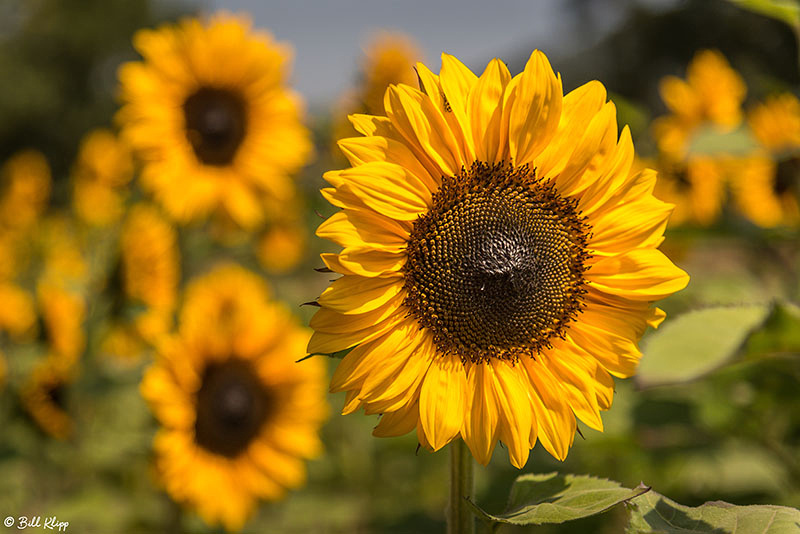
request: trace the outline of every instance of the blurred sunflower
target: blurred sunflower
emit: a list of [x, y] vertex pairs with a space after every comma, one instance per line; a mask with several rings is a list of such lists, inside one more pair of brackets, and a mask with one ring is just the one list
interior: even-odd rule
[[0, 176], [2, 191], [0, 195], [0, 222], [6, 229], [23, 231], [31, 227], [47, 207], [51, 188], [51, 173], [50, 168], [43, 154], [34, 150], [27, 150], [18, 153], [10, 158], [0, 170]]
[[257, 257], [261, 265], [269, 272], [275, 274], [282, 274], [290, 271], [297, 266], [302, 259], [306, 249], [307, 241], [307, 229], [300, 221], [275, 222], [269, 226], [259, 240], [256, 251]]
[[[408, 36], [400, 33], [382, 32], [371, 39], [366, 48], [360, 72], [361, 79], [358, 88], [345, 94], [338, 105], [337, 116], [343, 118], [352, 113], [380, 114], [383, 110], [383, 95], [390, 84], [415, 84], [417, 79], [413, 65], [423, 57], [415, 42]], [[333, 135], [335, 139], [352, 136], [357, 133], [347, 120], [339, 120], [334, 124]], [[337, 150], [335, 156], [340, 156]]]
[[738, 210], [746, 217], [759, 226], [770, 227], [781, 225], [796, 226], [800, 221], [800, 205], [797, 200], [800, 193], [800, 101], [792, 94], [787, 93], [770, 98], [755, 108], [747, 115], [750, 128], [763, 150], [764, 154], [755, 154], [738, 162], [741, 169], [732, 176], [731, 185], [734, 202]]
[[166, 489], [173, 499], [191, 506], [209, 524], [222, 523], [228, 530], [239, 530], [252, 513], [258, 499], [278, 499], [289, 489], [301, 486], [305, 477], [304, 459], [314, 457], [322, 450], [317, 431], [327, 414], [324, 363], [317, 359], [294, 363], [303, 353], [309, 334], [296, 324], [285, 309], [269, 301], [266, 287], [257, 276], [237, 266], [227, 264], [191, 282], [187, 288], [182, 308], [178, 333], [160, 347], [159, 360], [145, 374], [141, 390], [162, 426], [155, 440], [157, 470]]
[[288, 198], [294, 187], [288, 175], [306, 163], [311, 150], [309, 133], [301, 123], [299, 98], [285, 87], [290, 53], [287, 47], [274, 43], [269, 33], [251, 31], [249, 19], [218, 13], [206, 22], [188, 18], [176, 26], [164, 26], [157, 30], [141, 30], [134, 36], [134, 45], [146, 61], [126, 63], [119, 71], [123, 106], [119, 113], [123, 136], [141, 155], [145, 163], [141, 178], [143, 186], [152, 191], [171, 216], [181, 222], [199, 219], [215, 209], [223, 211], [242, 227], [252, 228], [263, 220], [263, 197]]
[[146, 309], [135, 318], [136, 328], [141, 336], [150, 343], [155, 343], [159, 337], [166, 334], [172, 327], [172, 317], [177, 299], [177, 292], [180, 279], [180, 262], [176, 231], [164, 218], [155, 207], [145, 204], [138, 204], [131, 208], [124, 223], [120, 239], [121, 243], [121, 261], [123, 290], [128, 299], [145, 305]]
[[660, 151], [667, 157], [674, 160], [682, 160], [687, 154], [692, 136], [701, 125], [708, 123], [722, 131], [729, 131], [740, 125], [743, 115], [741, 106], [746, 94], [746, 86], [740, 75], [731, 67], [726, 59], [720, 52], [713, 50], [705, 50], [697, 53], [687, 68], [686, 81], [674, 76], [668, 76], [662, 79], [660, 85], [661, 96], [671, 114], [657, 119], [653, 123], [653, 131]]
[[308, 352], [317, 355], [351, 349], [335, 370], [331, 391], [347, 391], [344, 414], [363, 406], [367, 414], [382, 414], [374, 434], [393, 437], [416, 429], [420, 444], [436, 450], [461, 435], [478, 461], [487, 464], [498, 440], [506, 444], [512, 464], [522, 468], [537, 440], [556, 458], [564, 459], [576, 433], [576, 415], [593, 429], [603, 429], [599, 412], [612, 406], [613, 378], [633, 375], [640, 357], [637, 341], [648, 325], [657, 327], [665, 313], [649, 304], [686, 286], [689, 277], [657, 250], [672, 206], [654, 198], [655, 171], [630, 172], [635, 153], [627, 126], [618, 137], [615, 107], [598, 81], [590, 82], [564, 96], [561, 83], [543, 53], [534, 51], [521, 74], [512, 78], [503, 61], [493, 59], [479, 78], [455, 58], [444, 53], [439, 76], [417, 63], [421, 91], [405, 85], [390, 86], [385, 97], [386, 116], [353, 115], [350, 119], [363, 136], [339, 141], [353, 168], [324, 174], [331, 187], [322, 192], [340, 210], [319, 227], [317, 234], [345, 247], [339, 254], [322, 254], [326, 266], [342, 276], [320, 295]]
[[89, 268], [72, 227], [71, 220], [63, 217], [51, 216], [44, 220], [36, 235], [41, 249], [43, 266], [36, 282], [36, 296], [38, 309], [44, 328], [42, 333], [47, 341], [50, 353], [68, 363], [75, 361], [82, 353], [86, 345], [86, 334], [83, 328], [87, 310], [86, 289]]
[[12, 338], [17, 339], [22, 338], [35, 330], [37, 317], [34, 301], [30, 293], [14, 283], [0, 281], [0, 301], [2, 305], [0, 309], [0, 330], [9, 333]]
[[57, 439], [63, 440], [69, 438], [73, 431], [74, 423], [66, 408], [66, 396], [67, 388], [74, 378], [74, 367], [58, 357], [48, 357], [41, 361], [34, 369], [31, 375], [20, 391], [20, 395], [23, 406], [40, 428], [48, 434]]
[[657, 163], [658, 179], [653, 193], [656, 198], [674, 204], [674, 210], [669, 221], [670, 226], [679, 226], [687, 223], [702, 226], [708, 226], [714, 223], [720, 215], [725, 200], [726, 170], [725, 160], [708, 156], [691, 156], [687, 161], [678, 163], [663, 160]]
[[86, 335], [83, 328], [86, 312], [86, 302], [82, 294], [61, 285], [54, 283], [50, 280], [38, 282], [37, 289], [37, 300], [44, 327], [44, 332], [50, 351], [56, 356], [67, 362], [76, 361], [86, 347]]
[[72, 169], [73, 193], [72, 202], [74, 211], [77, 217], [88, 224], [96, 226], [105, 226], [117, 222], [122, 216], [126, 194], [122, 188], [130, 181], [133, 175], [133, 162], [129, 147], [109, 130], [98, 129], [91, 132], [82, 140], [77, 159]]

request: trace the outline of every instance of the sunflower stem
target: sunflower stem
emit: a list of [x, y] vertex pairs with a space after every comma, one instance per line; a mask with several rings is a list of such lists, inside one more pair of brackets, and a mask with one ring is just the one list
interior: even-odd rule
[[467, 506], [466, 499], [473, 496], [473, 462], [472, 457], [463, 440], [459, 439], [450, 444], [450, 489], [448, 506], [446, 511], [447, 517], [447, 534], [475, 534], [475, 517]]

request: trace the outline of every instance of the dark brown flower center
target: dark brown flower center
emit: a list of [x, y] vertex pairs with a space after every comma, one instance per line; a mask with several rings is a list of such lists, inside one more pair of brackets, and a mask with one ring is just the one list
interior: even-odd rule
[[47, 385], [44, 391], [46, 398], [54, 405], [63, 410], [66, 410], [66, 385], [62, 382], [58, 381]]
[[790, 158], [790, 159], [782, 161], [777, 165], [775, 180], [773, 184], [773, 192], [779, 196], [797, 187], [800, 182], [800, 158]]
[[206, 369], [202, 379], [202, 384], [197, 394], [195, 437], [196, 443], [213, 453], [232, 458], [243, 452], [260, 432], [269, 415], [272, 403], [269, 392], [260, 381], [255, 370], [247, 361], [236, 359], [231, 359], [225, 362], [210, 364]]
[[199, 89], [185, 100], [183, 107], [186, 126], [186, 134], [197, 158], [206, 165], [223, 166], [230, 164], [233, 160], [246, 132], [247, 122], [245, 102], [241, 95], [231, 90], [206, 87]]
[[582, 307], [588, 226], [576, 210], [576, 202], [560, 196], [549, 181], [541, 180], [526, 166], [516, 168], [506, 163], [492, 165], [477, 162], [454, 177], [444, 177], [442, 185], [434, 196], [432, 208], [415, 222], [408, 244], [408, 259], [405, 269], [406, 304], [424, 327], [432, 329], [438, 349], [476, 362], [494, 358], [516, 359], [521, 354], [536, 352], [549, 345], [552, 336], [559, 335]]

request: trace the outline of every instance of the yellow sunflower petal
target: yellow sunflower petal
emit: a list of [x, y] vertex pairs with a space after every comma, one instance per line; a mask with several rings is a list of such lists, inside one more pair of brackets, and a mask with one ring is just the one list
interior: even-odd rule
[[463, 363], [456, 356], [447, 356], [434, 358], [422, 384], [419, 403], [419, 418], [428, 440], [434, 450], [438, 450], [459, 435], [463, 426], [467, 404], [467, 378]]
[[605, 293], [635, 300], [648, 301], [658, 300], [684, 288], [688, 284], [689, 278], [685, 272], [678, 268], [662, 253], [655, 249], [637, 249], [622, 255], [603, 259], [592, 266], [585, 276], [592, 288]]
[[554, 135], [560, 119], [562, 104], [563, 92], [560, 78], [556, 77], [545, 54], [537, 50], [532, 53], [518, 82], [513, 88], [513, 95], [509, 97], [508, 103], [511, 107], [508, 132], [509, 154], [513, 162], [518, 166], [533, 162]]
[[495, 58], [487, 66], [484, 72], [471, 89], [467, 102], [472, 136], [474, 143], [476, 156], [478, 160], [489, 162], [501, 161], [506, 156], [504, 148], [507, 132], [502, 123], [503, 111], [502, 101], [505, 90], [511, 79], [508, 69], [502, 61]]

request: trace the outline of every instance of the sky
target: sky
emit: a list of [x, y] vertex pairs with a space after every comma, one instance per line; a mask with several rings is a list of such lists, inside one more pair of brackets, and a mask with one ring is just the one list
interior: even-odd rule
[[[625, 9], [633, 4], [665, 4], [666, 0], [596, 0], [583, 16], [592, 18], [591, 28], [601, 34], [587, 35], [575, 8], [584, 2], [577, 0], [453, 0], [296, 0], [289, 2], [254, 0], [194, 0], [194, 4], [207, 13], [222, 9], [234, 12], [244, 11], [251, 15], [257, 27], [271, 31], [278, 40], [290, 43], [295, 52], [291, 82], [313, 109], [330, 104], [344, 91], [355, 83], [359, 62], [369, 38], [381, 29], [405, 32], [415, 39], [424, 53], [426, 65], [436, 72], [440, 65], [440, 52], [452, 53], [479, 74], [491, 57], [507, 57], [525, 48], [540, 48], [552, 58], [579, 46], [584, 46], [615, 26]], [[508, 65], [514, 74], [524, 65]]]

